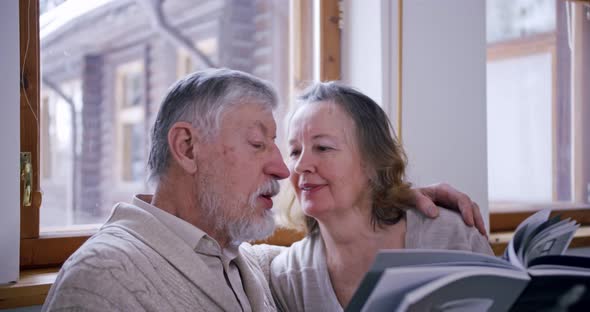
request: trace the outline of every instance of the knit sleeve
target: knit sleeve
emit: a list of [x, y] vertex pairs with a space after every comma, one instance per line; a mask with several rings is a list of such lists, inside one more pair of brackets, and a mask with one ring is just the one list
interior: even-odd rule
[[247, 250], [248, 253], [253, 256], [258, 263], [267, 281], [270, 281], [270, 265], [273, 259], [279, 254], [288, 248], [286, 247], [264, 244], [251, 245], [246, 243], [242, 244], [243, 250]]

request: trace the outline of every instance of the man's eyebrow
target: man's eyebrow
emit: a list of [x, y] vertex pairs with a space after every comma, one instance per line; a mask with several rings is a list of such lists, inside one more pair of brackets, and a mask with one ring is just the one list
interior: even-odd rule
[[[261, 121], [257, 120], [255, 123], [256, 126], [260, 129], [264, 136], [267, 136], [269, 134], [269, 130], [268, 129]], [[276, 139], [276, 135], [272, 137], [273, 140]]]

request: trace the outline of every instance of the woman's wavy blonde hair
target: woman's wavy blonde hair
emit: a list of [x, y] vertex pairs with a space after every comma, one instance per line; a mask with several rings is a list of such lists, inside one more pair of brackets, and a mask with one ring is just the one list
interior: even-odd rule
[[[296, 111], [304, 105], [322, 105], [318, 102], [329, 102], [334, 103], [343, 109], [352, 119], [354, 123], [357, 142], [362, 159], [368, 169], [369, 185], [371, 189], [373, 202], [371, 214], [371, 222], [374, 228], [395, 224], [404, 217], [405, 209], [414, 205], [415, 198], [410, 183], [406, 181], [405, 170], [407, 163], [407, 157], [402, 147], [397, 140], [390, 122], [382, 108], [369, 97], [354, 89], [336, 82], [325, 82], [315, 84], [306, 89], [298, 99], [298, 105], [290, 115], [289, 122]], [[283, 184], [283, 191], [279, 196], [277, 203], [278, 209], [277, 223], [281, 226], [305, 231], [310, 234], [318, 230], [318, 224], [314, 218], [304, 215], [295, 196], [295, 192], [288, 181]]]

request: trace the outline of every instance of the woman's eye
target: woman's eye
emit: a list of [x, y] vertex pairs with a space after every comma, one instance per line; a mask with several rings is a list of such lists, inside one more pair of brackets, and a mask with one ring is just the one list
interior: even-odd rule
[[327, 146], [317, 146], [316, 148], [317, 150], [322, 152], [327, 151], [332, 149], [331, 147]]
[[299, 155], [300, 153], [300, 151], [298, 150], [293, 150], [289, 153], [290, 157], [295, 157]]

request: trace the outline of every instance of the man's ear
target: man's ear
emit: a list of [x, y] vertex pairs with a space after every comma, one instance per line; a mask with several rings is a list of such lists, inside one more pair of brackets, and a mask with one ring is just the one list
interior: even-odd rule
[[173, 124], [168, 132], [168, 142], [170, 153], [175, 162], [189, 174], [194, 174], [197, 170], [197, 165], [196, 161], [197, 155], [197, 147], [199, 136], [198, 131], [188, 122], [177, 122]]

